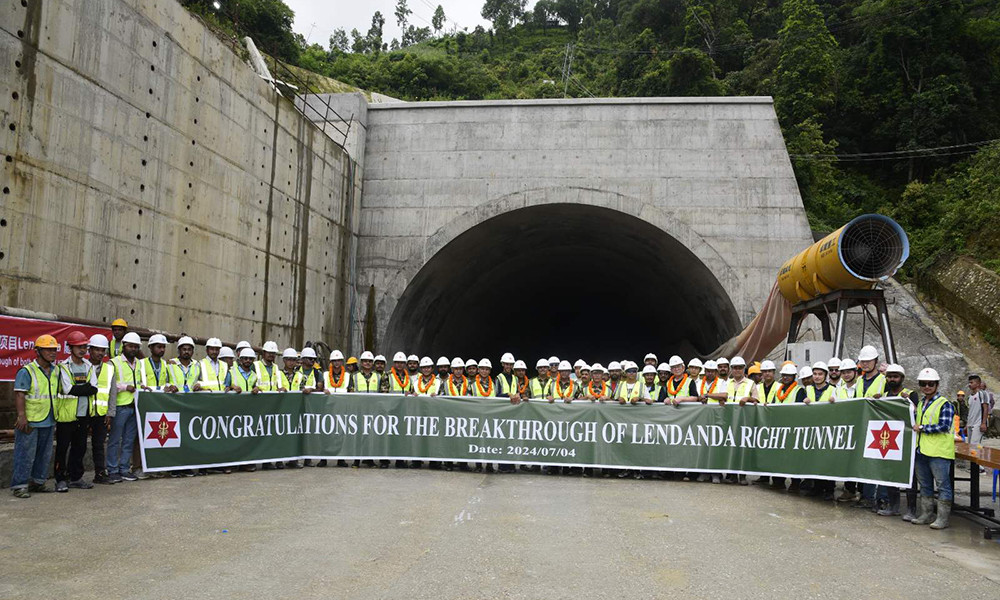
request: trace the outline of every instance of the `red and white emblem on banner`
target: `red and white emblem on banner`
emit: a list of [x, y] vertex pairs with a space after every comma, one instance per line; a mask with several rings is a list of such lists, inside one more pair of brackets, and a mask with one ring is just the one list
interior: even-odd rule
[[150, 412], [146, 414], [142, 442], [144, 448], [170, 448], [181, 447], [181, 438], [180, 417], [178, 412]]
[[902, 460], [903, 433], [906, 427], [904, 421], [869, 420], [866, 430], [866, 437], [863, 457], [884, 460]]

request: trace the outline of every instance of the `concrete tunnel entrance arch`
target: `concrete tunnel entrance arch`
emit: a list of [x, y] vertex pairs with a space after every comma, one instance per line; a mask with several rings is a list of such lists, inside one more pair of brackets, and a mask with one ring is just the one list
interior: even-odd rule
[[658, 227], [629, 214], [598, 206], [564, 203], [524, 207], [485, 220], [453, 239], [427, 261], [400, 296], [386, 330], [386, 343], [378, 345], [391, 353], [399, 349], [423, 355], [474, 358], [489, 357], [497, 370], [500, 354], [510, 351], [533, 367], [537, 358], [553, 355], [604, 362], [629, 357], [639, 361], [646, 352], [653, 351], [663, 360], [674, 352], [688, 357], [709, 352], [738, 331], [741, 323], [732, 301], [710, 269], [682, 243]]

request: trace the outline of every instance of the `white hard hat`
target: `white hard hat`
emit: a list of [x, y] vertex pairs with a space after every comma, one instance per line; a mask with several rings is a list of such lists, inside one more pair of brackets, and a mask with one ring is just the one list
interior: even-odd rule
[[550, 364], [548, 360], [544, 358], [540, 358], [536, 363], [536, 368], [544, 367], [549, 368]]
[[851, 370], [856, 370], [857, 366], [853, 359], [846, 358], [841, 360], [840, 365], [840, 371]]
[[718, 364], [713, 360], [709, 360], [705, 362], [703, 366], [704, 370], [717, 370], [718, 368]]
[[812, 378], [812, 369], [807, 366], [803, 366], [798, 373], [798, 379]]
[[236, 350], [242, 350], [243, 348], [247, 348], [251, 347], [251, 344], [247, 341], [239, 341], [236, 346]]
[[279, 349], [275, 341], [266, 341], [262, 348], [263, 352], [272, 353], [278, 353]]
[[239, 357], [242, 358], [248, 357], [251, 358], [255, 358], [256, 354], [254, 350], [250, 347], [245, 347], [240, 350]]
[[377, 362], [381, 361], [382, 363], [386, 362], [386, 357], [383, 355], [379, 354], [374, 356], [373, 361]]
[[578, 359], [573, 365], [574, 368], [581, 367], [585, 365], [586, 365], [585, 361], [582, 360], [584, 359]]
[[831, 357], [827, 363], [828, 367], [832, 369], [835, 368], [839, 369], [841, 366], [841, 360], [836, 357]]
[[298, 358], [298, 352], [293, 348], [289, 347], [284, 350], [282, 354], [282, 358]]
[[742, 366], [746, 366], [745, 360], [740, 356], [736, 356], [730, 362], [731, 366], [735, 367]]
[[147, 345], [160, 344], [167, 345], [167, 339], [165, 335], [161, 334], [154, 334], [148, 339]]
[[684, 366], [684, 362], [682, 358], [677, 355], [672, 355], [669, 360], [668, 363], [671, 368], [675, 366]]
[[860, 350], [858, 357], [858, 361], [874, 360], [878, 359], [879, 355], [875, 347], [870, 345], [866, 345]]
[[561, 371], [572, 371], [573, 369], [569, 362], [564, 360], [558, 363], [558, 370]]
[[424, 356], [426, 357], [421, 358], [419, 362], [419, 366], [422, 367], [430, 366], [434, 366], [434, 362], [430, 357]]
[[462, 359], [457, 357], [452, 360], [451, 364], [451, 368], [465, 368], [465, 364], [462, 360]]
[[141, 344], [141, 340], [138, 334], [134, 332], [127, 332], [122, 339], [122, 343], [126, 343]]
[[776, 366], [774, 362], [770, 360], [763, 360], [760, 366], [761, 371], [771, 370], [775, 370]]
[[526, 363], [522, 360], [518, 360], [514, 362], [513, 370], [514, 369], [527, 369]]
[[780, 371], [780, 375], [788, 375], [795, 376], [797, 373], [797, 368], [792, 362], [783, 366]]
[[501, 363], [507, 363], [512, 364], [516, 361], [512, 353], [507, 352], [502, 355], [501, 359]]
[[478, 366], [481, 367], [487, 367], [492, 368], [492, 364], [490, 360], [488, 358], [484, 358], [479, 361]]
[[702, 361], [698, 358], [694, 358], [689, 361], [687, 366], [690, 367], [694, 366], [702, 369], [703, 365]]
[[549, 362], [551, 366], [553, 364], [558, 365], [560, 361], [560, 359], [559, 358], [555, 356], [551, 356], [550, 358], [549, 356]]
[[895, 363], [887, 365], [885, 373], [887, 374], [891, 373], [895, 373], [900, 375], [905, 376], [905, 371], [903, 367], [898, 364]]
[[344, 360], [344, 356], [342, 352], [339, 350], [333, 350], [330, 355], [330, 360]]
[[656, 374], [656, 368], [651, 365], [648, 365], [648, 364], [643, 367], [642, 372], [643, 375], [648, 374]]
[[218, 356], [221, 360], [221, 358], [236, 358], [232, 348], [230, 348], [227, 346], [223, 346], [220, 350]]
[[360, 357], [360, 360], [374, 360], [374, 356], [372, 352], [367, 350], [363, 352], [362, 353]]
[[654, 362], [657, 361], [657, 357], [654, 353], [650, 352], [650, 353], [645, 354], [644, 361], [647, 360], [652, 359]]
[[591, 368], [589, 364], [585, 363], [581, 364], [583, 365], [580, 365], [580, 370], [583, 371], [591, 371]]
[[90, 337], [88, 345], [91, 347], [108, 349], [109, 343], [107, 337], [101, 334], [95, 334]]
[[938, 373], [935, 369], [931, 368], [925, 368], [920, 371], [917, 378], [918, 382], [923, 381], [929, 381], [938, 382], [940, 381], [940, 377]]
[[450, 366], [450, 362], [448, 358], [444, 356], [441, 356], [437, 361], [437, 366]]
[[657, 371], [669, 372], [670, 370], [670, 366], [666, 363], [660, 363], [657, 368]]
[[[183, 336], [178, 340], [176, 344], [178, 348], [182, 346], [187, 345], [194, 346], [194, 342], [192, 338], [188, 336]], [[266, 344], [265, 347], [266, 350]]]
[[622, 370], [622, 365], [617, 361], [613, 361], [609, 363], [608, 368], [610, 370]]
[[420, 358], [416, 355], [412, 354], [406, 357], [406, 361], [408, 362], [412, 361], [413, 362], [418, 362]]
[[625, 361], [623, 365], [623, 370], [627, 371], [632, 370], [638, 370], [638, 366], [635, 362], [631, 361]]
[[478, 364], [476, 360], [469, 358], [465, 363], [465, 367], [467, 368], [471, 366], [478, 366]]
[[307, 347], [302, 349], [300, 356], [303, 358], [307, 358], [316, 359], [317, 357], [316, 353], [314, 349], [310, 347]]
[[222, 344], [221, 339], [212, 337], [208, 339], [205, 345], [206, 348], [210, 347], [214, 347], [221, 348]]
[[393, 362], [406, 362], [407, 359], [405, 354], [402, 352], [396, 352], [393, 357]]
[[815, 370], [821, 370], [826, 372], [830, 371], [826, 363], [822, 361], [817, 361], [812, 365], [812, 369]]
[[729, 359], [725, 357], [721, 357], [716, 360], [717, 365], [729, 365], [730, 363]]
[[594, 372], [606, 372], [606, 370], [601, 363], [594, 363], [591, 367], [591, 371]]

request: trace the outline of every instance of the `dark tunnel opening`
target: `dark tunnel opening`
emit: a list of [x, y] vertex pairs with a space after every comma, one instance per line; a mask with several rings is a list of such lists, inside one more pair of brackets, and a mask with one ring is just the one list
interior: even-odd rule
[[494, 217], [461, 234], [433, 256], [411, 282], [399, 300], [388, 325], [384, 350], [414, 352], [421, 355], [475, 358], [489, 357], [497, 368], [500, 355], [509, 351], [532, 367], [538, 358], [556, 355], [562, 358], [604, 362], [625, 358], [640, 361], [646, 352], [653, 351], [663, 360], [674, 352], [686, 358], [711, 351], [739, 330], [739, 318], [731, 300], [714, 275], [688, 248], [660, 229], [633, 216], [605, 208], [575, 204], [552, 204], [520, 209]]

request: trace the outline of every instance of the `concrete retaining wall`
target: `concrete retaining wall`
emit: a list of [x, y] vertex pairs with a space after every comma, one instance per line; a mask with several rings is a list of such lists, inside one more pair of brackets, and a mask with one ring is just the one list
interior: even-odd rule
[[117, 315], [146, 327], [261, 342], [269, 338], [288, 345], [319, 339], [338, 346], [346, 341], [350, 280], [349, 257], [360, 212], [360, 168], [347, 154], [263, 81], [175, 0], [13, 0], [0, 3], [0, 138], [3, 195], [0, 201], [0, 304], [111, 322]]

